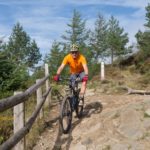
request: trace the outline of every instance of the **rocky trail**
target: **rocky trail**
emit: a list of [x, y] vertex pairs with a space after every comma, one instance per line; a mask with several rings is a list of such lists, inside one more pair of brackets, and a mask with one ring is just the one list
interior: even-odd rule
[[52, 108], [49, 118], [51, 118], [46, 122], [47, 126], [45, 131], [41, 135], [38, 140], [36, 146], [32, 149], [37, 150], [60, 150], [58, 149], [67, 150], [150, 150], [150, 96], [146, 95], [108, 95], [96, 92], [93, 90], [87, 90], [85, 100], [85, 105], [83, 117], [80, 119], [73, 117], [72, 128], [68, 134], [62, 134], [59, 129], [58, 116], [59, 108], [59, 104]]

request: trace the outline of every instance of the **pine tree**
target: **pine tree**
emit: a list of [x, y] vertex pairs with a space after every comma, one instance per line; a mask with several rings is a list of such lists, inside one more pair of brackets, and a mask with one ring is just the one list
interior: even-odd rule
[[150, 31], [150, 3], [147, 4], [149, 5], [145, 8], [146, 10], [146, 19], [147, 23], [145, 24], [146, 28], [147, 26]]
[[34, 41], [31, 42], [31, 40], [29, 36], [23, 29], [23, 28], [18, 22], [14, 27], [11, 35], [9, 39], [8, 43], [5, 48], [5, 49], [10, 60], [19, 65], [26, 65], [28, 67], [32, 67], [40, 60], [41, 56], [40, 51], [39, 53], [39, 48], [37, 46], [36, 42]]
[[[62, 42], [63, 46], [63, 49], [64, 55], [68, 53], [70, 50], [71, 45], [75, 43], [76, 44], [78, 44], [80, 53], [82, 53], [86, 58], [89, 66], [91, 66], [93, 59], [92, 60], [93, 55], [92, 57], [92, 52], [88, 45], [86, 44], [88, 44], [89, 36], [90, 31], [86, 29], [85, 24], [86, 26], [86, 21], [82, 19], [80, 12], [79, 12], [75, 10], [73, 12], [73, 16], [70, 23], [67, 24], [67, 25], [69, 29], [67, 30], [66, 31], [65, 35], [62, 36], [62, 38], [64, 42]], [[68, 68], [67, 67], [64, 71], [64, 74], [67, 74], [68, 70]]]
[[128, 53], [128, 49], [125, 47], [128, 42], [128, 34], [126, 33], [124, 33], [124, 29], [119, 26], [119, 21], [117, 20], [112, 16], [111, 17], [109, 20], [108, 25], [108, 45], [109, 51], [108, 55], [111, 55], [111, 62], [112, 64], [115, 56], [118, 57], [122, 55], [124, 55]]
[[25, 86], [25, 84], [28, 78], [28, 75], [25, 68], [23, 66], [19, 66], [18, 68], [18, 64], [16, 64], [9, 60], [5, 52], [6, 51], [1, 51], [0, 54], [0, 67], [1, 65], [0, 70], [0, 90], [2, 93], [0, 93], [0, 98], [2, 95], [6, 95], [4, 93], [9, 93], [9, 91], [13, 91], [18, 89], [20, 88], [24, 88]]
[[74, 10], [72, 20], [71, 18], [71, 23], [67, 24], [70, 29], [66, 30], [66, 34], [62, 36], [63, 40], [65, 41], [64, 44], [66, 44], [66, 48], [68, 48], [68, 52], [70, 50], [70, 46], [75, 43], [79, 45], [81, 51], [83, 52], [83, 50], [86, 44], [86, 40], [88, 39], [88, 32], [85, 28], [85, 25], [86, 21], [84, 20], [82, 20], [81, 15], [78, 11]]
[[26, 81], [27, 81], [29, 77], [28, 70], [29, 67], [33, 67], [39, 61], [41, 57], [41, 55], [39, 52], [39, 48], [38, 48], [36, 43], [34, 40], [32, 41], [25, 31], [24, 31], [22, 26], [18, 23], [14, 26], [14, 27], [11, 35], [9, 39], [8, 43], [2, 43], [0, 48], [0, 90], [4, 92], [3, 93], [16, 90], [21, 88], [22, 89], [27, 88], [26, 85]]
[[30, 44], [28, 52], [28, 57], [27, 55], [26, 62], [28, 63], [26, 63], [28, 67], [33, 67], [34, 65], [35, 63], [36, 65], [41, 58], [41, 55], [39, 51], [39, 48], [38, 48], [36, 43], [34, 39]]
[[54, 41], [50, 50], [50, 54], [48, 55], [47, 56], [45, 60], [49, 65], [50, 71], [51, 74], [54, 75], [55, 75], [58, 68], [61, 64], [62, 60], [64, 56], [63, 50], [62, 52], [60, 48], [60, 43], [56, 41]]
[[149, 57], [150, 57], [150, 4], [148, 4], [148, 6], [146, 8], [146, 19], [147, 23], [145, 25], [146, 30], [144, 32], [138, 31], [138, 33], [136, 35], [137, 41], [140, 48], [140, 56], [142, 60], [143, 58], [143, 60]]
[[95, 24], [95, 29], [93, 33], [91, 34], [90, 43], [94, 58], [95, 58], [96, 62], [98, 62], [100, 58], [103, 59], [105, 55], [105, 51], [107, 50], [107, 24], [103, 16], [99, 14]]
[[3, 90], [6, 85], [6, 80], [9, 79], [11, 74], [14, 69], [14, 65], [8, 60], [6, 55], [2, 52], [0, 52], [0, 91], [4, 91]]

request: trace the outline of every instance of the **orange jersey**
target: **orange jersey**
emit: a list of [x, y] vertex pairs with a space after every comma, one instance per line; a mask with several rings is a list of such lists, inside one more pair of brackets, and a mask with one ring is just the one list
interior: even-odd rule
[[86, 60], [84, 56], [80, 54], [79, 55], [76, 59], [72, 59], [74, 58], [70, 55], [72, 54], [68, 54], [67, 57], [66, 55], [62, 63], [62, 64], [67, 65], [67, 63], [70, 67], [70, 71], [72, 75], [73, 74], [79, 73], [84, 71], [83, 66], [85, 64], [87, 64]]

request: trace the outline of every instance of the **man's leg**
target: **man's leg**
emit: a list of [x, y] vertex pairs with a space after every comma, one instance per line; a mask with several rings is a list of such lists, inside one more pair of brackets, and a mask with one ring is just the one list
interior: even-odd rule
[[76, 75], [74, 74], [73, 73], [70, 77], [71, 85], [74, 86], [76, 78]]
[[86, 86], [87, 82], [85, 80], [83, 83], [82, 81], [81, 90], [79, 96], [80, 102], [79, 100], [79, 105], [82, 106], [84, 105], [84, 95], [86, 90]]
[[[87, 83], [85, 80], [84, 82], [82, 82], [80, 94], [79, 95], [80, 101], [79, 105], [83, 105], [84, 94], [85, 94]], [[83, 71], [80, 75], [79, 73], [80, 78], [82, 79], [85, 75], [85, 73]]]
[[[87, 82], [85, 81], [83, 82], [82, 83], [81, 88], [80, 95], [83, 95], [84, 96], [86, 89]], [[82, 80], [85, 75], [85, 73], [83, 72], [79, 74], [79, 76], [81, 79]]]

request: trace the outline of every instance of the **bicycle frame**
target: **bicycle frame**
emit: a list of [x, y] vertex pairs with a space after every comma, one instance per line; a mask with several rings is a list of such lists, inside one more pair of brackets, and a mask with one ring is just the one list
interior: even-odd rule
[[70, 104], [73, 112], [75, 110], [78, 104], [78, 101], [80, 89], [78, 89], [78, 81], [75, 81], [74, 85], [73, 86], [70, 80], [69, 82], [69, 86], [70, 94], [72, 94], [68, 96], [70, 96]]

